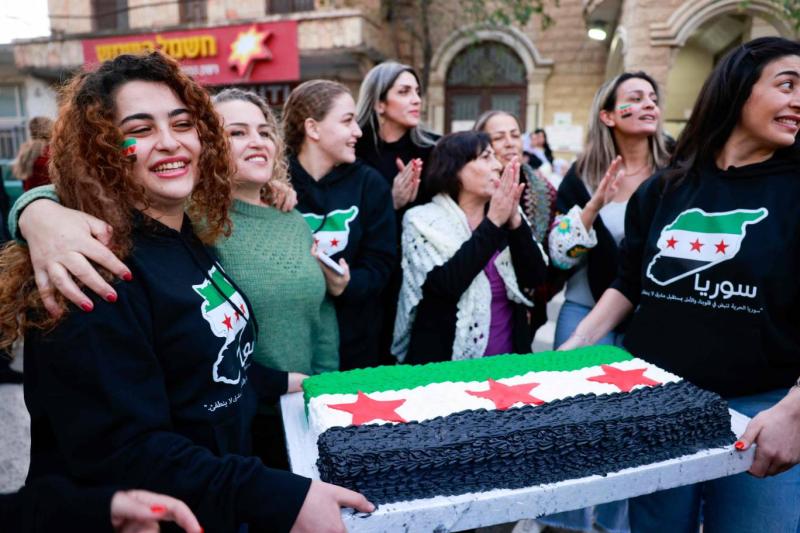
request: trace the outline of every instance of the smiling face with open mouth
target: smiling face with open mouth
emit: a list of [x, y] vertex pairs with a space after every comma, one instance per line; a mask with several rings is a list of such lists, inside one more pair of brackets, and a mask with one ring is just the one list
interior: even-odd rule
[[133, 178], [145, 188], [151, 206], [144, 212], [158, 220], [164, 216], [182, 216], [185, 203], [198, 181], [198, 163], [201, 146], [194, 119], [187, 107], [169, 87], [163, 83], [144, 81], [130, 81], [118, 88], [114, 96], [115, 106], [115, 121], [125, 139], [136, 139], [136, 158], [133, 164]]
[[768, 63], [764, 68], [757, 82], [753, 85], [750, 95], [744, 105], [734, 133], [740, 137], [744, 136], [757, 146], [773, 150], [792, 145], [800, 127], [800, 56], [785, 56]]
[[236, 164], [235, 182], [240, 183], [250, 183], [262, 186], [269, 182], [272, 176], [275, 162], [276, 150], [276, 145], [273, 139], [274, 132], [266, 121], [263, 112], [253, 103], [241, 100], [230, 100], [215, 105], [216, 109], [222, 118], [230, 143], [232, 156]]

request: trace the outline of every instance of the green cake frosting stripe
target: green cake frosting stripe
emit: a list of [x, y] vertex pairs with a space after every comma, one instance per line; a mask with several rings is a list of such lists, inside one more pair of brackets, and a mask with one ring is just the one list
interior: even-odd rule
[[602, 364], [609, 364], [631, 360], [633, 356], [619, 348], [611, 346], [591, 346], [570, 351], [560, 352], [553, 351], [534, 354], [510, 354], [467, 360], [431, 363], [423, 365], [404, 365], [386, 366], [320, 374], [306, 379], [303, 384], [306, 405], [313, 397], [325, 394], [355, 394], [359, 391], [366, 393], [388, 390], [411, 389], [433, 383], [482, 381], [490, 377], [500, 379], [537, 371], [570, 371]]

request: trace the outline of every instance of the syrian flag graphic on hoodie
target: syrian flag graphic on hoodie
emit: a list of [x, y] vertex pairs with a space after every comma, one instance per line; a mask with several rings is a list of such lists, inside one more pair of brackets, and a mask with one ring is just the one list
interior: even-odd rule
[[696, 207], [680, 213], [676, 219], [662, 230], [657, 243], [659, 251], [653, 258], [647, 268], [646, 276], [659, 285], [664, 286], [733, 258], [739, 251], [746, 234], [747, 226], [760, 222], [768, 216], [768, 210], [764, 208], [754, 210], [742, 209], [719, 213], [708, 213]]
[[358, 216], [359, 210], [357, 206], [353, 206], [347, 209], [341, 209], [332, 211], [325, 216], [309, 213], [303, 214], [303, 216], [313, 232], [315, 241], [319, 250], [330, 256], [343, 251], [347, 246], [350, 230], [350, 223]]
[[248, 366], [247, 360], [252, 350], [252, 339], [248, 339], [243, 342], [242, 336], [247, 330], [248, 308], [242, 296], [215, 266], [208, 271], [207, 279], [201, 284], [193, 285], [193, 289], [202, 297], [203, 301], [200, 308], [203, 317], [208, 323], [213, 334], [225, 340], [212, 367], [213, 381], [236, 385], [240, 382], [243, 369]]

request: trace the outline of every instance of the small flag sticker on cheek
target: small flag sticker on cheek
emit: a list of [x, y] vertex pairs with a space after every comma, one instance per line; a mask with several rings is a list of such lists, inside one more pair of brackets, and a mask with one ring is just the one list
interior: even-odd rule
[[621, 115], [621, 118], [627, 118], [631, 116], [632, 116], [632, 104], [624, 104], [617, 107]]
[[136, 159], [136, 139], [132, 138], [127, 138], [121, 143], [120, 148], [123, 155], [130, 158], [134, 160]]

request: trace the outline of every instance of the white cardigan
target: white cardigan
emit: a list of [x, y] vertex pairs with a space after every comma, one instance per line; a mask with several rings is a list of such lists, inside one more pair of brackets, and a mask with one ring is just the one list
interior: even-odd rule
[[[402, 227], [402, 264], [403, 276], [394, 330], [392, 352], [402, 363], [407, 353], [417, 307], [422, 298], [422, 287], [429, 272], [448, 261], [472, 235], [465, 213], [449, 195], [439, 193], [430, 203], [410, 209], [404, 217]], [[481, 271], [460, 298], [457, 305], [456, 326], [452, 358], [456, 360], [483, 357], [488, 342], [491, 317], [491, 286], [485, 272]], [[533, 303], [525, 297], [519, 289], [511, 258], [510, 250], [507, 246], [495, 259], [495, 264], [506, 287], [506, 294], [511, 301], [533, 307]], [[477, 324], [477, 333], [469, 328], [472, 324]], [[476, 335], [479, 342], [471, 342]]]

